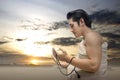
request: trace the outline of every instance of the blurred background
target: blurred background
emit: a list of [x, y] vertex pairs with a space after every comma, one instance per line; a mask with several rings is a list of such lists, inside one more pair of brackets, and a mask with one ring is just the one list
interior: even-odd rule
[[[78, 44], [81, 40], [81, 38], [75, 38], [73, 34], [69, 31], [69, 26], [66, 17], [67, 12], [77, 9], [84, 9], [89, 15], [93, 23], [92, 22], [92, 27], [95, 31], [99, 32], [108, 43], [108, 51], [107, 51], [109, 66], [115, 67], [119, 68], [120, 64], [120, 10], [120, 1], [118, 0], [103, 0], [105, 1], [97, 0], [46, 0], [0, 0], [0, 65], [2, 68], [0, 67], [2, 70], [4, 65], [5, 66], [54, 66], [55, 64], [52, 58], [51, 59], [52, 49], [54, 47], [60, 47], [65, 49], [69, 54], [70, 55], [75, 55], [79, 52], [77, 51], [78, 47]], [[7, 80], [4, 76], [2, 80]], [[109, 67], [110, 71], [113, 68]], [[11, 78], [12, 80], [15, 78]], [[38, 78], [39, 80], [42, 78]], [[6, 68], [9, 69], [8, 67]]]

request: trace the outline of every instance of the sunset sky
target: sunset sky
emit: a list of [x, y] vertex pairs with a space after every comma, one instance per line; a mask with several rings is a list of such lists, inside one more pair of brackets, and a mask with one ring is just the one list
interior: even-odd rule
[[[69, 33], [69, 28], [62, 27], [55, 30], [49, 30], [49, 29], [53, 22], [66, 21], [66, 16], [67, 12], [75, 9], [79, 9], [80, 8], [85, 10], [90, 14], [91, 14], [95, 11], [98, 11], [104, 9], [113, 10], [119, 10], [120, 8], [120, 1], [118, 0], [103, 0], [105, 1], [99, 0], [0, 0], [0, 54], [5, 54], [7, 53], [12, 54], [16, 53], [18, 54], [22, 54], [36, 56], [44, 56], [49, 57], [51, 53], [51, 48], [54, 47], [50, 44], [37, 45], [33, 43], [36, 43], [34, 42], [43, 41], [41, 42], [51, 41], [56, 38], [63, 37], [74, 37], [72, 33], [70, 31]], [[34, 27], [37, 30], [33, 30]], [[27, 26], [27, 30], [26, 28]]]

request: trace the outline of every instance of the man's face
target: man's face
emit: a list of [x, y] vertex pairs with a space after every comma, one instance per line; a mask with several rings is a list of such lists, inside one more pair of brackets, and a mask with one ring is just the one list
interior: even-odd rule
[[71, 19], [68, 20], [70, 26], [70, 30], [75, 36], [76, 37], [82, 36], [81, 35], [81, 28], [76, 21], [74, 21]]

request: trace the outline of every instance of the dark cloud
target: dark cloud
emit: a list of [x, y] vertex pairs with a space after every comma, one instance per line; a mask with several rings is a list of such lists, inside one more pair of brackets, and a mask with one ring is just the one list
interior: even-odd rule
[[11, 42], [13, 39], [13, 38], [6, 36], [4, 36], [0, 38], [0, 45], [3, 44]]
[[53, 44], [65, 46], [75, 45], [77, 43], [81, 41], [81, 39], [71, 38], [73, 37], [68, 37], [64, 38], [66, 37], [60, 37], [62, 38], [57, 38], [52, 41]]
[[101, 33], [101, 35], [106, 37], [113, 38], [120, 38], [120, 34], [116, 34], [108, 32], [106, 33]]
[[107, 9], [102, 9], [104, 10], [97, 11], [90, 15], [91, 18], [93, 22], [97, 23], [101, 23], [100, 24], [102, 23], [113, 24], [120, 24], [120, 13], [117, 11], [111, 11]]
[[23, 41], [27, 39], [28, 38], [22, 39], [18, 38], [18, 39], [15, 40], [18, 41]]
[[0, 41], [0, 45], [1, 45], [9, 42], [6, 41]]
[[39, 41], [33, 43], [39, 45], [46, 44], [52, 44], [65, 46], [74, 45], [82, 40], [80, 39], [82, 38], [77, 39], [72, 37], [61, 37], [59, 38], [55, 38], [54, 40], [50, 41], [45, 41], [47, 42]]
[[[120, 34], [116, 34], [108, 32], [106, 33], [101, 33], [101, 35], [108, 38], [108, 49], [113, 48], [111, 49], [115, 48], [113, 49], [120, 49]], [[116, 51], [117, 51], [118, 50], [116, 50]]]
[[114, 5], [120, 8], [120, 2], [118, 3], [117, 3]]
[[55, 27], [54, 29], [63, 28], [68, 28], [69, 26], [68, 22], [66, 21], [61, 21], [59, 22], [55, 22], [53, 23]]
[[3, 44], [13, 41], [13, 40], [18, 41], [23, 41], [27, 39], [28, 38], [16, 38], [18, 39], [11, 38], [7, 36], [6, 36], [2, 37], [2, 38], [0, 42], [0, 45]]

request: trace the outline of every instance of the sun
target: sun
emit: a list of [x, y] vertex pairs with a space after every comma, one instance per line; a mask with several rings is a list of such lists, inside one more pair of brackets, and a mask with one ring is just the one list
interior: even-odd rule
[[31, 59], [33, 60], [30, 60], [30, 64], [35, 65], [40, 65], [40, 60], [35, 59]]

